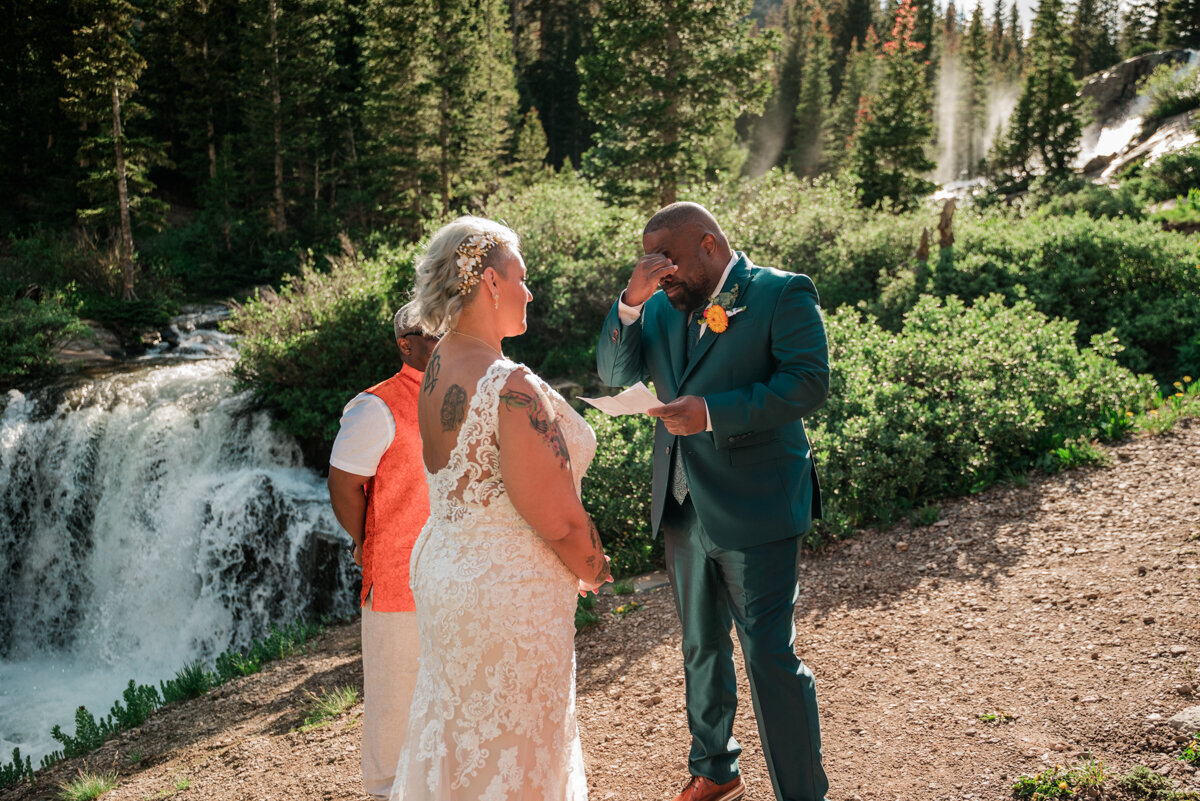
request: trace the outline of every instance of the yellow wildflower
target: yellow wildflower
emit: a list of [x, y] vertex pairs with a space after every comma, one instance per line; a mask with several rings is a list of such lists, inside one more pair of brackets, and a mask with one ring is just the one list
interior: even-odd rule
[[1182, 383], [1178, 381], [1177, 381], [1172, 384], [1178, 389], [1182, 389], [1183, 387]]

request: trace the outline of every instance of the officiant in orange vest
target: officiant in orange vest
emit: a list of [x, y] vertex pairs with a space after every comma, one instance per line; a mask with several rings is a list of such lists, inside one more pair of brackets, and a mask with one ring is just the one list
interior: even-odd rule
[[384, 799], [390, 796], [416, 678], [419, 649], [414, 602], [409, 583], [409, 561], [414, 544], [430, 513], [422, 455], [422, 445], [417, 425], [417, 400], [424, 371], [437, 338], [423, 334], [415, 304], [409, 303], [394, 315], [394, 332], [403, 365], [397, 374], [355, 396], [344, 408], [339, 431], [331, 452], [328, 486], [335, 516], [354, 541], [354, 560], [363, 570], [361, 609], [364, 704], [361, 753], [364, 788], [371, 797]]

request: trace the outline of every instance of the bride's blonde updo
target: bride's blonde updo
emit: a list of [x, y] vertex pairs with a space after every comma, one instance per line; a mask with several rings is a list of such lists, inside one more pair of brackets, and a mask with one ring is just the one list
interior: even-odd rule
[[504, 249], [513, 254], [519, 253], [519, 240], [515, 232], [499, 223], [475, 216], [462, 216], [444, 226], [433, 235], [425, 253], [417, 263], [414, 298], [420, 309], [422, 329], [428, 334], [441, 334], [454, 326], [466, 303], [477, 294], [480, 278], [487, 267], [495, 267], [497, 251]]

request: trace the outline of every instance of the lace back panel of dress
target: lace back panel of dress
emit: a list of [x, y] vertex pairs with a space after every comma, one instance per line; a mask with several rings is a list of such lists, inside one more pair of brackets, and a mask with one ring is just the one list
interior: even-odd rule
[[458, 440], [445, 466], [432, 475], [427, 474], [431, 503], [431, 516], [442, 520], [459, 521], [471, 511], [486, 508], [504, 493], [500, 472], [497, 429], [499, 393], [511, 372], [520, 366], [506, 359], [493, 363], [479, 380], [458, 435]]

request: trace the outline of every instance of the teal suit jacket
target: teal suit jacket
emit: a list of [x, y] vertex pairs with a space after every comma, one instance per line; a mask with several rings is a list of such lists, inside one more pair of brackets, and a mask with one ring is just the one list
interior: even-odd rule
[[637, 322], [627, 326], [620, 321], [616, 303], [609, 313], [598, 343], [597, 362], [601, 380], [611, 386], [626, 386], [649, 378], [664, 404], [684, 395], [702, 396], [707, 403], [712, 430], [680, 438], [669, 433], [661, 421], [656, 423], [653, 459], [652, 529], [657, 536], [668, 497], [668, 482], [674, 449], [680, 447], [693, 505], [706, 532], [720, 548], [739, 549], [797, 536], [808, 530], [813, 519], [820, 517], [820, 491], [811, 450], [802, 419], [822, 407], [828, 394], [829, 369], [828, 346], [815, 286], [808, 276], [752, 265], [741, 253], [720, 291], [738, 290], [735, 305], [745, 309], [731, 317], [725, 333], [706, 332], [686, 358], [687, 314], [673, 308], [660, 290], [647, 301]]

